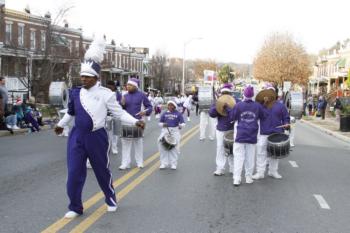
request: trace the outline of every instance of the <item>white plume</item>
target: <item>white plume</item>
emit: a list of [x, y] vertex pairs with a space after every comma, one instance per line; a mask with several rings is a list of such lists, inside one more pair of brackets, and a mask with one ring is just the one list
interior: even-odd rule
[[105, 39], [102, 36], [101, 38], [96, 36], [88, 49], [85, 54], [85, 60], [90, 60], [90, 59], [98, 63], [100, 63], [102, 62], [104, 57], [104, 53], [106, 45]]

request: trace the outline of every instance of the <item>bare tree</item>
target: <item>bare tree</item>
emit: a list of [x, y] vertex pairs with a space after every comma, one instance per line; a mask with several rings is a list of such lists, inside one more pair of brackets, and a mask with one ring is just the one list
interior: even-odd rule
[[266, 39], [265, 43], [257, 54], [253, 67], [253, 74], [256, 79], [272, 82], [283, 86], [283, 81], [290, 81], [293, 83], [306, 84], [309, 76], [311, 75], [311, 62], [309, 57], [302, 45], [296, 42], [290, 34], [286, 33], [274, 33]]
[[152, 57], [151, 64], [151, 69], [155, 78], [157, 84], [156, 87], [164, 93], [165, 87], [164, 88], [165, 78], [166, 80], [168, 76], [169, 78], [168, 69], [168, 62], [167, 55], [163, 52], [158, 50], [154, 56]]

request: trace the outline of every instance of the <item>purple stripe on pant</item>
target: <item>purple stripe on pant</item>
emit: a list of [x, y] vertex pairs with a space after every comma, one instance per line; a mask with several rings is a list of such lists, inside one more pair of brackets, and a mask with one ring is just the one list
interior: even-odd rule
[[75, 127], [73, 127], [68, 140], [67, 157], [68, 172], [67, 189], [67, 193], [70, 200], [69, 209], [82, 215], [83, 207], [81, 198], [82, 196], [82, 190], [86, 179], [87, 173], [86, 162], [88, 157], [98, 182], [105, 196], [106, 205], [113, 206], [117, 203], [114, 189], [112, 185], [112, 175], [109, 169], [109, 159], [108, 154], [109, 146], [107, 133], [104, 128], [98, 130], [93, 132], [79, 130]]

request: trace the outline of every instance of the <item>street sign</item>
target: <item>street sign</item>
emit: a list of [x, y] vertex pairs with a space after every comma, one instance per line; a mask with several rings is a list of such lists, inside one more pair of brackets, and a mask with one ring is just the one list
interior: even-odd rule
[[290, 90], [291, 86], [291, 82], [289, 81], [284, 81], [283, 86], [283, 90], [284, 92], [288, 92]]

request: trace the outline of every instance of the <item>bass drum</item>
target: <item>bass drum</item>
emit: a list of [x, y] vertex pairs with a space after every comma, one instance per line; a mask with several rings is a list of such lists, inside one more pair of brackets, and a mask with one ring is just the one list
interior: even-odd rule
[[68, 90], [67, 86], [65, 82], [51, 82], [50, 86], [49, 87], [49, 103], [54, 106], [59, 107], [67, 108], [69, 97]]
[[269, 157], [275, 159], [280, 159], [284, 158], [288, 156], [290, 152], [290, 142], [289, 135], [282, 133], [276, 133], [269, 136], [268, 135], [267, 142], [267, 157]]
[[228, 156], [233, 156], [233, 151], [234, 135], [234, 131], [232, 130], [233, 131], [229, 131], [224, 134], [224, 143], [225, 155]]

